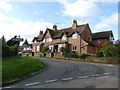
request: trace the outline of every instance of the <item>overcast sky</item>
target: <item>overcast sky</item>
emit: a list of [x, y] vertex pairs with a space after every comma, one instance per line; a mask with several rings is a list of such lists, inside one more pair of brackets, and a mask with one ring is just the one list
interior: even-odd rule
[[118, 38], [118, 0], [63, 0], [53, 0], [55, 1], [47, 0], [9, 0], [9, 2], [8, 2], [4, 0], [0, 0], [0, 37], [2, 37], [4, 35], [7, 40], [8, 40], [16, 35], [20, 35], [21, 37], [25, 39], [27, 38], [28, 42], [31, 43], [32, 39], [39, 34], [40, 29], [41, 30], [45, 31], [47, 27], [48, 28], [53, 28], [51, 27], [55, 24], [57, 24], [59, 30], [60, 29], [70, 27], [72, 26], [72, 23], [73, 19], [76, 19], [79, 25], [82, 24], [89, 23], [90, 29], [91, 27], [92, 32], [96, 32], [103, 31], [112, 30], [114, 35], [115, 40], [119, 39]]

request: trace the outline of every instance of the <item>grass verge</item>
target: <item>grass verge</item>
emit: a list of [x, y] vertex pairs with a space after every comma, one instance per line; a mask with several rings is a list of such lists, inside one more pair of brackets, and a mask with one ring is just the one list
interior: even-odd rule
[[9, 58], [4, 58], [2, 61], [2, 82], [5, 83], [12, 80], [17, 79], [21, 77], [28, 76], [35, 72], [36, 72], [42, 69], [46, 66], [46, 63], [43, 61], [29, 57], [18, 57], [20, 58], [15, 57], [11, 57]]

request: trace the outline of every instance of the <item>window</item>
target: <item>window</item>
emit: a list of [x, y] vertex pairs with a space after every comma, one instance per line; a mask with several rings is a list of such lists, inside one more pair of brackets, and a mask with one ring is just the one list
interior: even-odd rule
[[82, 44], [82, 48], [84, 49], [84, 44]]
[[91, 41], [91, 36], [89, 36], [89, 41]]
[[62, 40], [66, 40], [66, 37], [65, 34], [62, 38]]
[[45, 39], [42, 41], [45, 42]]
[[51, 38], [47, 38], [46, 37], [45, 42], [49, 42], [53, 40]]
[[99, 38], [98, 43], [100, 43], [101, 42]]
[[73, 34], [72, 37], [72, 39], [77, 39], [77, 34]]
[[77, 50], [77, 46], [72, 46], [72, 51], [76, 51]]
[[49, 45], [49, 49], [52, 50], [53, 49], [53, 45]]
[[39, 51], [39, 46], [37, 46], [37, 51]]
[[113, 37], [108, 38], [110, 39], [110, 42], [113, 42]]
[[59, 44], [59, 47], [62, 47], [62, 44]]

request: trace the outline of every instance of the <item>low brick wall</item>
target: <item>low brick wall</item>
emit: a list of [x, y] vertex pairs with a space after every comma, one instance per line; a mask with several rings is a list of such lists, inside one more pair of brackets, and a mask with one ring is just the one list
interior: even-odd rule
[[115, 57], [117, 58], [107, 57], [97, 57], [89, 56], [85, 58], [85, 61], [88, 61], [99, 62], [112, 63], [117, 63], [119, 59], [120, 58]]
[[64, 55], [59, 54], [55, 53], [54, 52], [54, 57], [57, 58], [65, 58]]

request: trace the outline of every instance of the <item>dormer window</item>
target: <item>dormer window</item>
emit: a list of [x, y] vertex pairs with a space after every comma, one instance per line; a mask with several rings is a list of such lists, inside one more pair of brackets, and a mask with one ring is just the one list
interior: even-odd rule
[[66, 40], [66, 37], [65, 34], [62, 38], [62, 40]]
[[72, 37], [72, 39], [77, 39], [77, 34], [73, 34]]

